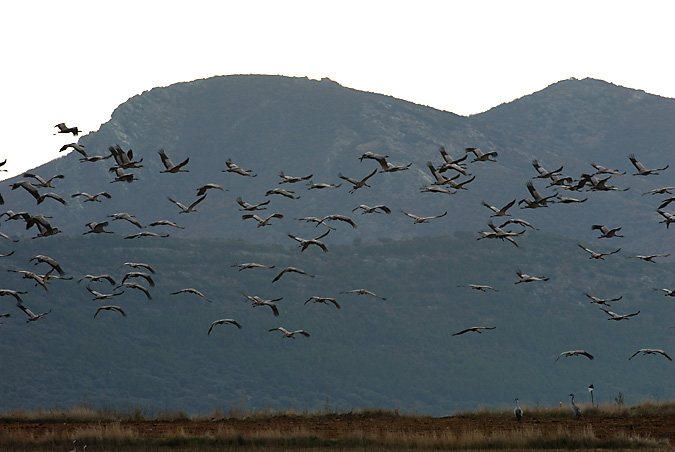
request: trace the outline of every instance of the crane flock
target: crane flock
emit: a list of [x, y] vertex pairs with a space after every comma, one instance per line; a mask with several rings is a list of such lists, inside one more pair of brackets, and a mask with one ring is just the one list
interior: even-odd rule
[[[594, 174], [584, 174], [576, 181], [571, 177], [562, 175], [563, 166], [549, 172], [535, 159], [531, 162], [537, 174], [525, 183], [529, 196], [511, 201], [499, 208], [482, 200], [481, 205], [491, 210], [490, 218], [511, 217], [510, 209], [540, 209], [558, 203], [564, 204], [581, 203], [588, 200], [562, 196], [559, 192], [543, 194], [535, 188], [533, 180], [549, 180], [548, 189], [579, 191], [587, 186], [589, 191], [625, 191], [629, 188], [618, 188], [609, 184], [609, 178], [627, 173], [590, 163], [595, 170]], [[420, 192], [453, 194], [466, 189], [477, 178], [468, 172], [470, 164], [496, 162], [497, 151], [484, 152], [476, 147], [465, 147], [462, 157], [455, 159], [441, 146], [439, 150], [443, 161], [439, 166], [428, 160], [426, 164], [433, 182], [420, 188]], [[139, 290], [151, 301], [151, 292], [145, 285], [154, 287], [154, 269], [145, 263], [127, 262], [118, 267], [140, 268], [149, 272], [133, 270], [125, 273], [118, 285], [111, 275], [84, 274], [77, 282], [87, 281], [86, 289], [97, 301], [121, 297], [129, 289]], [[81, 155], [80, 162], [89, 164], [113, 158], [115, 165], [109, 169], [114, 182], [131, 183], [140, 179], [128, 171], [144, 167], [142, 158], [135, 160], [133, 150], [124, 151], [119, 145], [109, 146], [109, 155], [89, 156], [84, 144], [70, 143], [61, 146], [59, 152], [71, 149]], [[22, 189], [32, 197], [38, 205], [50, 199], [66, 206], [66, 200], [55, 192], [40, 193], [41, 189], [55, 189], [53, 184], [65, 177], [61, 173], [45, 178], [33, 173], [24, 173], [24, 179], [10, 185], [12, 190]], [[357, 223], [346, 215], [333, 214], [322, 218], [314, 217], [295, 218], [327, 229], [313, 238], [305, 239], [288, 232], [286, 236], [298, 242], [302, 253], [313, 245], [328, 253], [328, 246], [321, 240], [337, 229], [326, 222], [341, 221], [357, 229]], [[35, 265], [46, 264], [50, 270], [44, 275], [21, 269], [8, 269], [47, 291], [51, 278], [71, 279], [55, 259], [38, 253], [31, 260]], [[536, 230], [528, 221], [518, 218], [510, 218], [497, 227], [490, 219], [487, 223], [490, 231], [478, 231], [477, 241], [488, 238], [509, 242], [518, 247], [517, 238], [526, 232], [503, 229], [515, 225]], [[24, 220], [27, 228], [37, 227], [38, 233], [34, 238], [56, 235], [62, 231], [52, 225], [47, 216], [8, 211], [0, 214], [11, 220]], [[257, 228], [273, 225], [271, 220], [285, 218], [282, 213], [272, 213], [264, 218], [251, 212], [266, 210], [271, 200], [252, 205], [237, 196], [236, 202], [244, 213], [241, 220], [255, 219]], [[168, 196], [169, 201], [178, 207], [180, 214], [196, 213], [198, 205], [207, 199], [208, 193], [227, 190], [215, 183], [208, 183], [196, 188], [197, 199], [186, 205]], [[388, 161], [389, 156], [365, 151], [357, 160], [374, 160], [382, 173], [394, 173], [411, 169], [412, 163], [395, 165]], [[306, 182], [307, 190], [330, 188], [338, 189], [343, 184], [313, 183], [313, 173], [305, 176], [292, 176], [280, 171], [278, 184], [295, 184]], [[26, 322], [34, 322], [45, 318], [52, 310], [37, 315], [26, 307], [22, 296], [29, 292], [3, 288], [0, 295], [13, 297], [16, 305], [27, 317]], [[350, 183], [349, 195], [376, 183], [377, 167], [360, 178], [351, 178], [338, 173], [336, 177]], [[160, 173], [175, 174], [189, 172], [190, 157], [175, 165], [162, 148], [158, 152], [163, 168]], [[92, 194], [82, 191], [70, 195], [70, 199], [81, 198], [84, 203], [103, 203], [113, 198], [106, 190]], [[276, 302], [284, 298], [267, 299], [241, 292], [253, 306], [268, 306], [275, 317], [280, 315]], [[598, 238], [614, 239], [623, 237], [620, 226], [610, 227], [603, 224], [593, 224], [590, 229], [600, 231]], [[637, 171], [633, 176], [650, 176], [666, 170], [669, 165], [649, 170], [632, 154], [627, 157]], [[111, 234], [109, 220], [86, 222], [84, 234]], [[350, 210], [361, 214], [391, 214], [392, 208], [382, 204], [372, 206], [361, 204]], [[252, 170], [243, 168], [228, 159], [222, 172], [253, 178], [259, 175]], [[279, 195], [295, 201], [303, 197], [292, 190], [276, 187], [265, 191], [265, 197]], [[449, 211], [434, 215], [421, 216], [398, 209], [417, 224], [445, 217]], [[589, 254], [589, 259], [602, 260], [606, 257], [620, 252], [621, 248], [608, 252], [597, 252], [579, 243], [578, 248]], [[548, 276], [531, 276], [517, 269], [518, 279], [513, 284], [550, 281]], [[338, 310], [342, 308], [334, 297], [313, 295], [303, 303], [332, 304]], [[124, 220], [139, 228], [144, 227], [133, 215], [122, 212], [108, 215], [111, 221]], [[119, 305], [101, 305], [93, 313], [94, 320], [103, 311], [118, 312], [124, 319], [129, 314]], [[299, 268], [289, 266], [282, 269], [270, 282], [275, 283], [288, 273], [316, 277]], [[675, 221], [675, 216], [663, 210], [674, 198], [665, 199], [657, 211], [663, 218], [666, 228]], [[215, 326], [228, 324], [242, 330], [242, 326], [236, 319], [225, 318], [212, 321], [207, 330], [208, 337]], [[570, 350], [557, 354], [554, 364], [562, 357], [581, 356], [593, 360], [594, 356], [584, 350]], [[239, 271], [256, 268], [272, 269], [276, 266], [250, 262], [230, 265]], [[290, 331], [280, 326], [267, 331], [280, 331], [284, 338], [295, 338], [295, 334], [310, 337], [308, 332], [302, 329]], [[384, 301], [388, 300], [366, 288], [339, 291], [343, 294], [367, 295]], [[631, 360], [637, 355], [659, 354], [672, 361], [671, 357], [662, 349], [642, 348], [627, 359]], [[495, 330], [497, 326], [472, 326], [451, 334], [457, 337], [469, 332], [481, 333], [485, 330]], [[197, 289], [191, 287], [174, 291], [169, 295], [194, 294], [209, 302], [213, 302]], [[467, 284], [458, 285], [484, 293], [499, 290], [487, 284]], [[610, 302], [621, 300], [622, 296], [606, 299], [584, 293], [594, 304], [610, 306]], [[76, 137], [82, 131], [59, 122], [56, 134], [71, 134]], [[671, 254], [648, 254], [628, 256], [652, 263]], [[626, 320], [641, 313], [618, 314], [600, 307], [614, 321]], [[143, 231], [124, 237], [130, 239], [145, 237], [170, 237], [166, 234]], [[653, 195], [673, 194], [675, 187], [658, 187], [643, 193]], [[110, 293], [99, 292], [89, 285], [106, 281], [113, 287]], [[159, 220], [147, 225], [184, 228], [169, 220]], [[581, 410], [575, 403], [574, 393], [569, 393], [575, 419], [581, 418]], [[523, 412], [516, 397], [515, 418], [522, 420]], [[675, 291], [654, 288], [670, 296], [675, 296]], [[4, 170], [6, 160], [0, 163], [0, 170]], [[15, 240], [2, 233], [4, 239]], [[129, 280], [143, 280], [141, 284]], [[608, 175], [600, 180], [597, 175]], [[470, 153], [474, 158], [467, 162]], [[0, 205], [5, 202], [0, 195]], [[1, 257], [11, 257], [12, 252]], [[11, 315], [0, 313], [3, 318]], [[451, 170], [452, 176], [445, 175]]]

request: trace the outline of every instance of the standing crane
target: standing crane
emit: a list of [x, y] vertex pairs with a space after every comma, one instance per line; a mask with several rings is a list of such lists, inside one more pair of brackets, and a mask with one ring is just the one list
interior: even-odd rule
[[514, 413], [517, 420], [517, 421], [521, 421], [523, 413], [523, 411], [521, 407], [519, 405], [519, 399], [517, 398], [515, 398], [516, 406], [514, 409]]
[[574, 401], [575, 395], [572, 393], [568, 395], [571, 396], [572, 409], [574, 416], [577, 420], [582, 416], [582, 412], [580, 408], [576, 405]]

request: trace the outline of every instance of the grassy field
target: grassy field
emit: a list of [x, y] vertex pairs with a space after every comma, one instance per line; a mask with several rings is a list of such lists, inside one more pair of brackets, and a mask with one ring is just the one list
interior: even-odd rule
[[9, 452], [58, 451], [72, 451], [75, 438], [80, 452], [87, 444], [87, 452], [106, 451], [187, 451], [256, 450], [260, 451], [337, 449], [344, 450], [551, 450], [597, 449], [610, 450], [668, 450], [675, 441], [675, 403], [645, 402], [636, 406], [604, 405], [599, 407], [581, 406], [584, 414], [580, 420], [573, 419], [569, 407], [523, 407], [525, 413], [522, 421], [516, 421], [511, 410], [467, 412], [440, 418], [376, 410], [341, 413], [332, 412], [310, 413], [279, 412], [245, 413], [237, 410], [227, 413], [216, 412], [208, 416], [190, 417], [182, 413], [161, 413], [121, 412], [83, 407], [32, 412], [11, 412], [0, 415], [0, 450]]

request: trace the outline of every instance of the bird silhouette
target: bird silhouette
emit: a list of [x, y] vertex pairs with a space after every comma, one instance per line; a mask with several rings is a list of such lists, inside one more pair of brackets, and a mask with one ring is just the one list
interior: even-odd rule
[[618, 232], [622, 228], [620, 227], [610, 228], [604, 225], [592, 225], [592, 230], [600, 230], [601, 234], [598, 239], [602, 238], [623, 237], [623, 235], [619, 235]]
[[571, 398], [572, 409], [575, 419], [580, 419], [582, 415], [582, 412], [580, 408], [576, 405], [574, 401], [575, 395], [572, 393], [568, 395], [572, 397]]
[[197, 289], [191, 288], [185, 288], [171, 293], [171, 295], [175, 295], [185, 293], [189, 293], [197, 295], [204, 299], [204, 300], [208, 302], [213, 302], [209, 299], [199, 291]]
[[514, 409], [514, 414], [516, 418], [517, 421], [521, 421], [523, 415], [523, 411], [520, 406], [519, 403], [519, 399], [517, 398], [515, 398], [516, 406]]
[[295, 267], [289, 266], [282, 270], [272, 281], [272, 283], [273, 283], [277, 281], [285, 274], [291, 272], [302, 274], [313, 278], [316, 277], [305, 272], [305, 271]]
[[206, 197], [206, 195], [203, 195], [191, 204], [188, 206], [186, 206], [170, 197], [168, 197], [169, 202], [170, 201], [180, 208], [182, 210], [178, 213], [190, 213], [198, 211], [195, 208], [198, 204], [202, 202]]
[[119, 312], [123, 317], [127, 317], [126, 313], [123, 309], [118, 306], [112, 305], [108, 305], [106, 306], [102, 306], [98, 308], [93, 317], [93, 318], [97, 318], [96, 317], [100, 311], [104, 310], [113, 311]]
[[366, 289], [360, 288], [362, 289], [355, 289], [339, 292], [342, 294], [349, 294], [353, 293], [359, 295], [367, 295], [386, 301], [386, 298], [384, 297], [379, 296], [373, 292]]
[[630, 360], [637, 355], [641, 353], [641, 354], [645, 355], [650, 354], [660, 354], [667, 358], [668, 360], [672, 361], [672, 359], [667, 353], [662, 350], [658, 349], [652, 349], [646, 348], [644, 349], [640, 349], [632, 355], [629, 359]]
[[70, 133], [74, 136], [79, 136], [77, 135], [81, 132], [83, 132], [77, 128], [79, 127], [67, 127], [64, 123], [60, 123], [54, 126], [54, 127], [59, 129], [57, 133], [54, 134], [64, 133], [65, 134]]
[[637, 172], [632, 175], [648, 176], [646, 175], [658, 175], [660, 171], [667, 169], [670, 165], [666, 165], [665, 167], [653, 169], [648, 169], [641, 163], [637, 160], [634, 154], [630, 154], [628, 157], [630, 161], [637, 170]]
[[478, 326], [473, 326], [475, 327], [470, 327], [455, 333], [451, 336], [456, 336], [464, 334], [468, 332], [475, 332], [481, 334], [482, 334], [482, 330], [491, 330], [496, 329], [496, 327]]
[[207, 335], [211, 335], [210, 334], [214, 326], [219, 325], [226, 324], [230, 324], [234, 325], [239, 329], [243, 328], [242, 327], [236, 320], [232, 319], [222, 319], [212, 322], [211, 324], [208, 331]]
[[177, 165], [175, 165], [167, 155], [163, 149], [159, 149], [158, 153], [165, 168], [165, 170], [161, 170], [160, 173], [168, 173], [189, 172], [189, 170], [183, 168], [189, 163], [189, 157]]
[[282, 327], [276, 327], [278, 328], [273, 328], [269, 330], [269, 332], [276, 331], [281, 331], [283, 334], [282, 338], [290, 338], [295, 339], [294, 335], [296, 334], [300, 334], [306, 337], [310, 337], [310, 334], [303, 330], [301, 330], [289, 331]]
[[584, 350], [572, 350], [570, 351], [566, 351], [559, 354], [554, 362], [554, 364], [563, 356], [567, 357], [572, 356], [584, 356], [593, 361], [594, 357], [594, 356]]
[[432, 219], [439, 218], [444, 216], [447, 215], [447, 211], [442, 214], [433, 216], [428, 216], [424, 217], [415, 215], [401, 210], [402, 213], [407, 216], [413, 219], [414, 220], [414, 224], [423, 223], [427, 223]]
[[364, 179], [358, 180], [353, 178], [347, 177], [342, 175], [342, 173], [338, 173], [338, 177], [351, 183], [353, 188], [349, 191], [350, 194], [361, 188], [366, 187], [371, 187], [367, 184], [367, 180], [369, 179], [377, 173], [377, 168], [373, 172], [363, 178]]
[[262, 227], [267, 226], [272, 224], [270, 221], [273, 219], [282, 219], [285, 217], [279, 213], [275, 213], [268, 216], [264, 219], [254, 214], [246, 214], [242, 215], [242, 220], [251, 219], [255, 219], [258, 223], [257, 227]]
[[631, 317], [638, 315], [640, 313], [639, 309], [637, 312], [623, 315], [617, 314], [611, 311], [609, 311], [603, 308], [599, 308], [610, 316], [607, 320], [614, 320], [616, 321], [627, 320]]

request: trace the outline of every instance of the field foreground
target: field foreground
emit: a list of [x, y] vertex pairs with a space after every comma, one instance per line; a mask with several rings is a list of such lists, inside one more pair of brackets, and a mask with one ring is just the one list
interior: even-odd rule
[[72, 440], [78, 439], [79, 451], [86, 443], [88, 452], [105, 451], [144, 451], [167, 450], [180, 451], [237, 449], [242, 450], [307, 450], [337, 448], [345, 450], [401, 450], [405, 449], [432, 450], [546, 449], [665, 450], [675, 443], [675, 408], [670, 404], [668, 409], [645, 409], [625, 408], [613, 411], [586, 407], [583, 419], [573, 420], [568, 409], [538, 409], [527, 413], [521, 422], [517, 422], [510, 411], [469, 413], [439, 418], [377, 411], [319, 414], [260, 414], [194, 419], [178, 415], [148, 419], [141, 415], [92, 415], [67, 413], [44, 415], [6, 415], [0, 419], [0, 451], [72, 451]]

